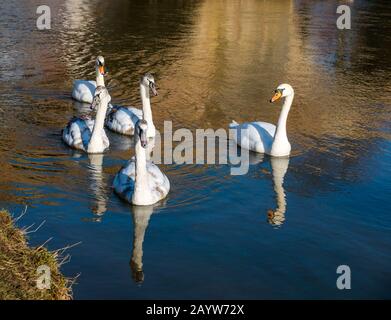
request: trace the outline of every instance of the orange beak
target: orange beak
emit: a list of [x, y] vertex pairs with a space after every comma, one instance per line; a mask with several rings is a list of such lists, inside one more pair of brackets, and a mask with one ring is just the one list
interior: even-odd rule
[[105, 71], [104, 70], [104, 66], [99, 66], [99, 71], [101, 75], [104, 75]]
[[270, 100], [271, 104], [272, 103], [278, 100], [282, 97], [282, 95], [281, 91], [276, 91], [274, 95]]

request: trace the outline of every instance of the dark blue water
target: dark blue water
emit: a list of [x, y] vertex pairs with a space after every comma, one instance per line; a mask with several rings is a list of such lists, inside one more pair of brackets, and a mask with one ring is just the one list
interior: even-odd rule
[[[27, 205], [27, 214], [17, 223], [21, 226], [45, 224], [36, 232], [30, 234], [30, 244], [37, 245], [51, 238], [47, 247], [55, 249], [82, 242], [67, 251], [72, 259], [61, 268], [68, 277], [79, 275], [73, 290], [75, 299], [212, 298], [342, 298], [391, 298], [391, 210], [390, 59], [390, 5], [379, 1], [356, 1], [352, 4], [352, 30], [339, 31], [335, 26], [337, 3], [305, 1], [210, 1], [130, 4], [126, 1], [48, 1], [53, 13], [52, 31], [35, 31], [35, 2], [1, 3], [0, 58], [0, 205], [18, 215]], [[171, 181], [171, 191], [163, 202], [148, 208], [133, 207], [118, 199], [110, 188], [114, 175], [133, 153], [129, 139], [110, 132], [111, 149], [103, 156], [90, 156], [73, 152], [61, 142], [60, 131], [74, 114], [85, 113], [85, 108], [69, 99], [72, 81], [77, 78], [93, 78], [93, 62], [97, 54], [103, 54], [109, 67], [108, 86], [114, 102], [140, 104], [137, 89], [139, 75], [147, 71], [155, 72], [160, 94], [152, 103], [155, 125], [162, 131], [164, 120], [172, 120], [174, 128], [226, 128], [230, 121], [262, 120], [276, 123], [280, 108], [266, 103], [278, 83], [289, 82], [295, 89], [296, 95], [288, 121], [288, 134], [293, 151], [289, 160], [252, 155], [247, 175], [232, 176], [229, 165], [159, 165]], [[337, 290], [338, 265], [349, 265], [352, 275], [351, 290]]]

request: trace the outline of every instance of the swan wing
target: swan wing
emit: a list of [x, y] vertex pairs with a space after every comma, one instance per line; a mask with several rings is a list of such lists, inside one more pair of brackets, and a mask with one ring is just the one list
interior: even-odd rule
[[147, 164], [147, 170], [149, 174], [150, 179], [149, 180], [150, 191], [154, 198], [155, 202], [156, 202], [166, 197], [170, 189], [170, 183], [167, 177], [152, 161], [148, 161]]
[[127, 107], [126, 109], [134, 115], [136, 115], [140, 120], [143, 116], [143, 111], [140, 109], [133, 107]]
[[88, 144], [91, 138], [92, 131], [94, 123], [94, 120], [90, 119], [73, 118], [68, 124], [64, 130], [63, 129], [62, 135], [64, 142], [73, 148], [86, 151], [88, 147]]
[[253, 122], [251, 123], [259, 128], [263, 128], [261, 129], [267, 134], [268, 140], [270, 136], [273, 140], [275, 134], [276, 128], [277, 127], [273, 124], [265, 122]]
[[80, 80], [75, 80], [73, 84], [72, 97], [74, 99], [80, 102], [87, 103], [92, 103], [96, 87], [96, 82], [94, 81]]
[[135, 181], [135, 160], [133, 157], [116, 175], [113, 182], [113, 188], [115, 192], [121, 198], [126, 201], [130, 203], [132, 202], [132, 196], [134, 191]]
[[237, 144], [243, 148], [256, 152], [261, 153], [270, 152], [276, 129], [275, 125], [269, 123], [263, 122], [250, 122], [239, 124], [234, 122], [230, 125], [230, 129], [235, 129], [234, 139]]
[[142, 110], [133, 107], [113, 106], [108, 115], [106, 119], [106, 126], [112, 131], [126, 135], [133, 135], [134, 131], [135, 125], [139, 119], [141, 119], [143, 115]]
[[[135, 184], [135, 172], [136, 168], [135, 163], [135, 158], [133, 157], [116, 175], [113, 182], [113, 188], [116, 193], [124, 200], [132, 204], [132, 197], [134, 192]], [[166, 197], [170, 189], [170, 184], [168, 179], [166, 175], [160, 171], [159, 167], [157, 167], [153, 162], [149, 161], [147, 163], [147, 171], [149, 175], [148, 183], [149, 187], [148, 194], [151, 203], [155, 203], [162, 199]]]
[[103, 127], [102, 129], [102, 137], [104, 149], [105, 151], [109, 146], [110, 144], [109, 139]]

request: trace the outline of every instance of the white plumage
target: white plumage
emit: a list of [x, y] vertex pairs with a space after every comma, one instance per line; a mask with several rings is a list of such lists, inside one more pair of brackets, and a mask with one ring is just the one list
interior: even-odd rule
[[[62, 135], [64, 142], [69, 146], [73, 148], [87, 152], [89, 142], [90, 142], [95, 121], [93, 119], [79, 118], [74, 117], [68, 124], [67, 127], [63, 130]], [[101, 132], [104, 149], [103, 151], [109, 147], [109, 140], [103, 127]]]
[[114, 191], [124, 200], [135, 205], [151, 205], [161, 200], [166, 197], [170, 189], [170, 184], [166, 175], [151, 161], [146, 159], [148, 158], [147, 152], [149, 153], [148, 145], [147, 130], [148, 126], [146, 120], [140, 120], [136, 123], [135, 132], [135, 155], [116, 175], [113, 182]]
[[278, 122], [277, 127], [273, 124], [264, 122], [250, 122], [239, 124], [234, 120], [229, 126], [229, 128], [234, 130], [234, 134], [233, 139], [238, 145], [245, 149], [260, 153], [265, 153], [277, 157], [289, 156], [291, 150], [291, 146], [288, 140], [286, 130], [286, 124], [289, 111], [293, 101], [294, 91], [292, 87], [288, 84], [280, 84], [276, 90], [271, 102], [274, 102], [281, 98], [285, 98]]
[[96, 81], [90, 80], [75, 80], [73, 83], [72, 98], [80, 102], [85, 103], [92, 103], [97, 86], [105, 86], [104, 79], [104, 73], [105, 75], [104, 66], [105, 64], [103, 56], [98, 56], [96, 60], [95, 65]]
[[79, 80], [75, 80], [73, 84], [72, 97], [74, 99], [80, 102], [87, 103], [92, 103], [92, 102], [94, 95], [95, 90], [97, 86], [95, 81]]
[[125, 201], [138, 205], [151, 205], [161, 200], [166, 197], [170, 189], [170, 184], [166, 175], [160, 171], [160, 169], [151, 161], [146, 161], [146, 167], [148, 186], [145, 191], [145, 203], [135, 203], [133, 198], [135, 187], [136, 157], [133, 157], [116, 175], [114, 179], [113, 186], [116, 193]]
[[143, 114], [142, 110], [132, 107], [128, 107], [118, 106], [114, 105], [108, 115], [106, 121], [106, 126], [111, 130], [118, 133], [125, 135], [134, 135], [135, 123], [136, 125], [137, 121], [143, 118]]
[[267, 151], [272, 149], [271, 148], [276, 130], [276, 126], [272, 124], [264, 122], [252, 122], [239, 124], [234, 121], [229, 125], [230, 129], [236, 129], [236, 135], [234, 138], [238, 145], [245, 149], [260, 153], [267, 153]]
[[108, 105], [111, 99], [106, 88], [99, 85], [96, 89], [94, 99], [91, 108], [97, 108], [96, 116], [94, 120], [86, 117], [82, 118], [74, 117], [62, 132], [62, 137], [65, 143], [71, 147], [77, 149], [90, 153], [103, 153], [109, 146], [109, 139], [108, 139], [104, 129], [104, 122]]
[[136, 123], [141, 119], [144, 119], [148, 125], [147, 137], [152, 139], [155, 135], [155, 127], [153, 123], [152, 113], [150, 101], [150, 89], [153, 95], [157, 95], [154, 78], [149, 72], [140, 78], [140, 92], [142, 104], [142, 110], [133, 107], [117, 106], [112, 107], [106, 119], [106, 127], [115, 132], [126, 135], [134, 135]]

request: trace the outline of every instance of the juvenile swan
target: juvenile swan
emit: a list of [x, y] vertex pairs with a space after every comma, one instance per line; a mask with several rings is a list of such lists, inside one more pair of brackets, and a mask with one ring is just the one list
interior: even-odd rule
[[98, 56], [95, 63], [96, 81], [80, 80], [75, 80], [73, 84], [72, 98], [80, 102], [87, 103], [92, 103], [94, 95], [95, 90], [97, 86], [105, 86], [104, 80], [105, 70], [105, 62], [103, 56]]
[[287, 138], [286, 125], [288, 114], [292, 104], [294, 96], [294, 89], [288, 84], [282, 84], [277, 87], [274, 95], [269, 102], [273, 103], [281, 98], [285, 98], [280, 115], [277, 126], [264, 122], [251, 122], [239, 124], [233, 120], [229, 127], [236, 130], [234, 139], [238, 145], [245, 149], [260, 153], [265, 153], [277, 157], [288, 156], [291, 150], [291, 146]]
[[91, 107], [91, 109], [97, 109], [95, 120], [90, 118], [85, 117], [81, 118], [75, 117], [69, 122], [67, 126], [62, 132], [62, 137], [65, 143], [71, 147], [77, 149], [90, 153], [103, 153], [109, 146], [109, 141], [104, 129], [104, 121], [108, 105], [111, 99], [110, 95], [105, 87], [97, 86], [95, 94]]
[[132, 107], [114, 106], [109, 113], [106, 122], [106, 126], [111, 130], [118, 133], [126, 135], [134, 135], [135, 129], [135, 125], [137, 121], [143, 118], [148, 124], [147, 138], [155, 137], [155, 127], [153, 123], [151, 106], [150, 101], [150, 89], [154, 97], [158, 95], [155, 84], [154, 78], [149, 72], [140, 78], [140, 92], [142, 104], [142, 110]]
[[170, 188], [170, 184], [168, 179], [152, 161], [147, 160], [147, 154], [146, 150], [148, 143], [147, 134], [148, 126], [146, 120], [140, 120], [136, 123], [135, 130], [135, 155], [115, 176], [113, 184], [114, 191], [124, 200], [135, 205], [151, 205], [166, 197]]

